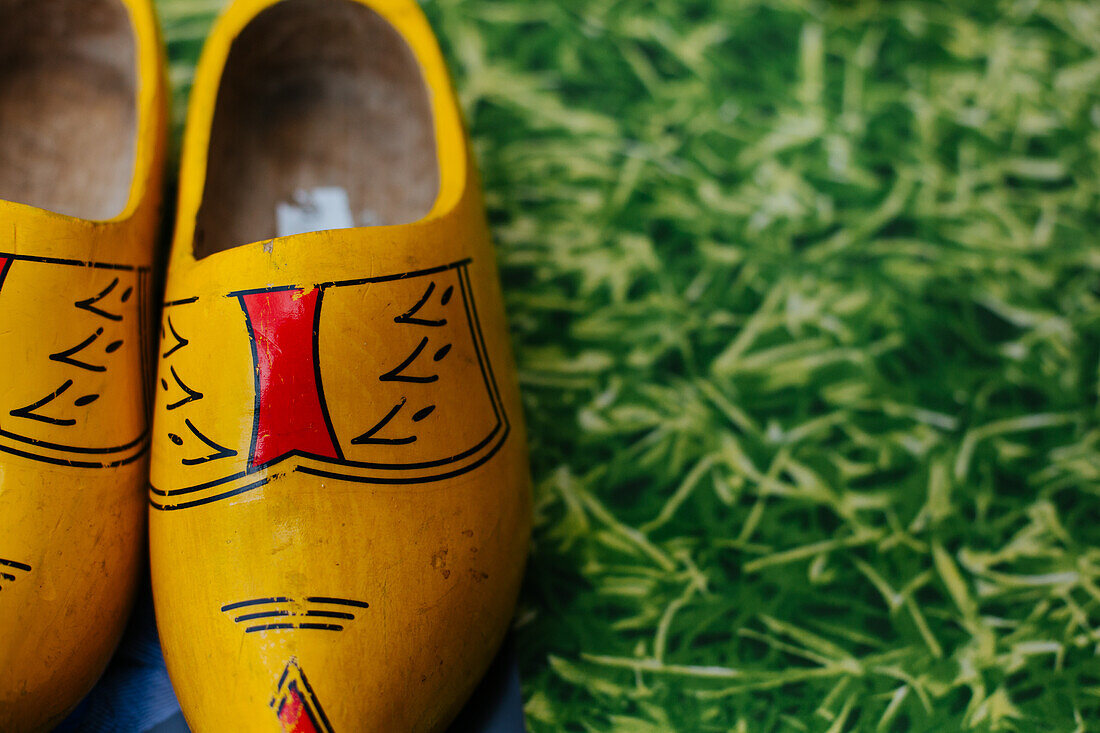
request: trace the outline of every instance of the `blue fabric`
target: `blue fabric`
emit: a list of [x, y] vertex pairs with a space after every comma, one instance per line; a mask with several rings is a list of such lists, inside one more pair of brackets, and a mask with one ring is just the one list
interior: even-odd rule
[[70, 717], [57, 729], [58, 733], [142, 733], [151, 730], [179, 713], [180, 709], [169, 680], [157, 636], [151, 594], [147, 587], [142, 594], [126, 633], [115, 656], [101, 681]]
[[[158, 641], [150, 590], [145, 588], [121, 645], [101, 681], [70, 717], [57, 729], [57, 733], [188, 733], [179, 706], [171, 687]], [[471, 701], [452, 728], [452, 733], [524, 733], [524, 723], [520, 682], [515, 656], [509, 643], [505, 646]]]

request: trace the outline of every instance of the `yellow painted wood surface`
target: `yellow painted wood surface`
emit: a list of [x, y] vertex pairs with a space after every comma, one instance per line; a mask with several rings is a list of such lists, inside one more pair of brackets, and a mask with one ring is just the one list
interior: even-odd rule
[[244, 0], [232, 6], [214, 29], [197, 69], [181, 164], [179, 216], [167, 279], [152, 439], [150, 546], [157, 617], [169, 672], [188, 722], [195, 731], [296, 731], [287, 718], [293, 705], [305, 705], [320, 731], [437, 731], [457, 713], [487, 667], [508, 627], [522, 576], [530, 530], [530, 488], [522, 414], [497, 273], [475, 169], [448, 74], [431, 30], [412, 0], [364, 1], [407, 39], [431, 92], [441, 176], [440, 196], [428, 216], [413, 224], [318, 232], [241, 245], [198, 260], [192, 254], [196, 215], [203, 196], [210, 133], [221, 72], [234, 38], [271, 0]]
[[127, 619], [144, 561], [148, 438], [146, 389], [154, 367], [149, 350], [154, 309], [153, 254], [159, 221], [167, 120], [163, 52], [151, 4], [145, 0], [121, 0], [129, 11], [134, 33], [138, 83], [135, 168], [126, 209], [109, 221], [85, 221], [16, 202], [0, 201], [0, 540], [0, 732], [49, 730], [89, 691], [109, 660]]

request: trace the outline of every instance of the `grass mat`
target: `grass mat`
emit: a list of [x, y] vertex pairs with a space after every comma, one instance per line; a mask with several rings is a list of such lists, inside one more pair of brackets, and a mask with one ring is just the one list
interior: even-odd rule
[[[534, 731], [1085, 731], [1100, 722], [1100, 428], [1097, 418], [1100, 351], [1100, 5], [1084, 1], [822, 2], [791, 0], [430, 0], [425, 7], [442, 38], [472, 127], [502, 265], [529, 420], [536, 486], [536, 536], [517, 624], [529, 727]], [[192, 65], [219, 0], [161, 0], [180, 118]]]

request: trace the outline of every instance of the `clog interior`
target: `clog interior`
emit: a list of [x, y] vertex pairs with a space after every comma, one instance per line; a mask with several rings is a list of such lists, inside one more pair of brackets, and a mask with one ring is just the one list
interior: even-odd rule
[[133, 175], [137, 125], [135, 42], [129, 14], [120, 0], [0, 0], [0, 198], [83, 218], [101, 220], [119, 216], [127, 203]]
[[402, 37], [390, 24], [364, 5], [346, 0], [286, 0], [259, 13], [233, 41], [218, 92], [209, 148], [207, 177], [196, 228], [194, 251], [198, 258], [233, 247], [304, 231], [413, 222], [427, 215], [438, 195], [440, 175], [429, 94], [416, 58]]

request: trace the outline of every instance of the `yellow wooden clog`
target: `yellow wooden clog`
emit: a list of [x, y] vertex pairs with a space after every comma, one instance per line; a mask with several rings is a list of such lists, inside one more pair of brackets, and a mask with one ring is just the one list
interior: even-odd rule
[[179, 214], [162, 323], [152, 450], [151, 555], [158, 624], [170, 675], [190, 726], [197, 731], [435, 731], [447, 726], [477, 683], [506, 632], [522, 576], [530, 527], [530, 491], [522, 416], [497, 274], [474, 166], [444, 62], [427, 22], [412, 0], [240, 0], [226, 12], [211, 35], [196, 74], [182, 160]]
[[166, 134], [166, 100], [161, 43], [149, 0], [3, 0], [0, 4], [0, 236], [0, 732], [44, 730], [57, 723], [93, 685], [109, 659], [124, 626], [143, 565], [148, 435], [146, 386], [152, 382], [151, 269], [158, 225]]

